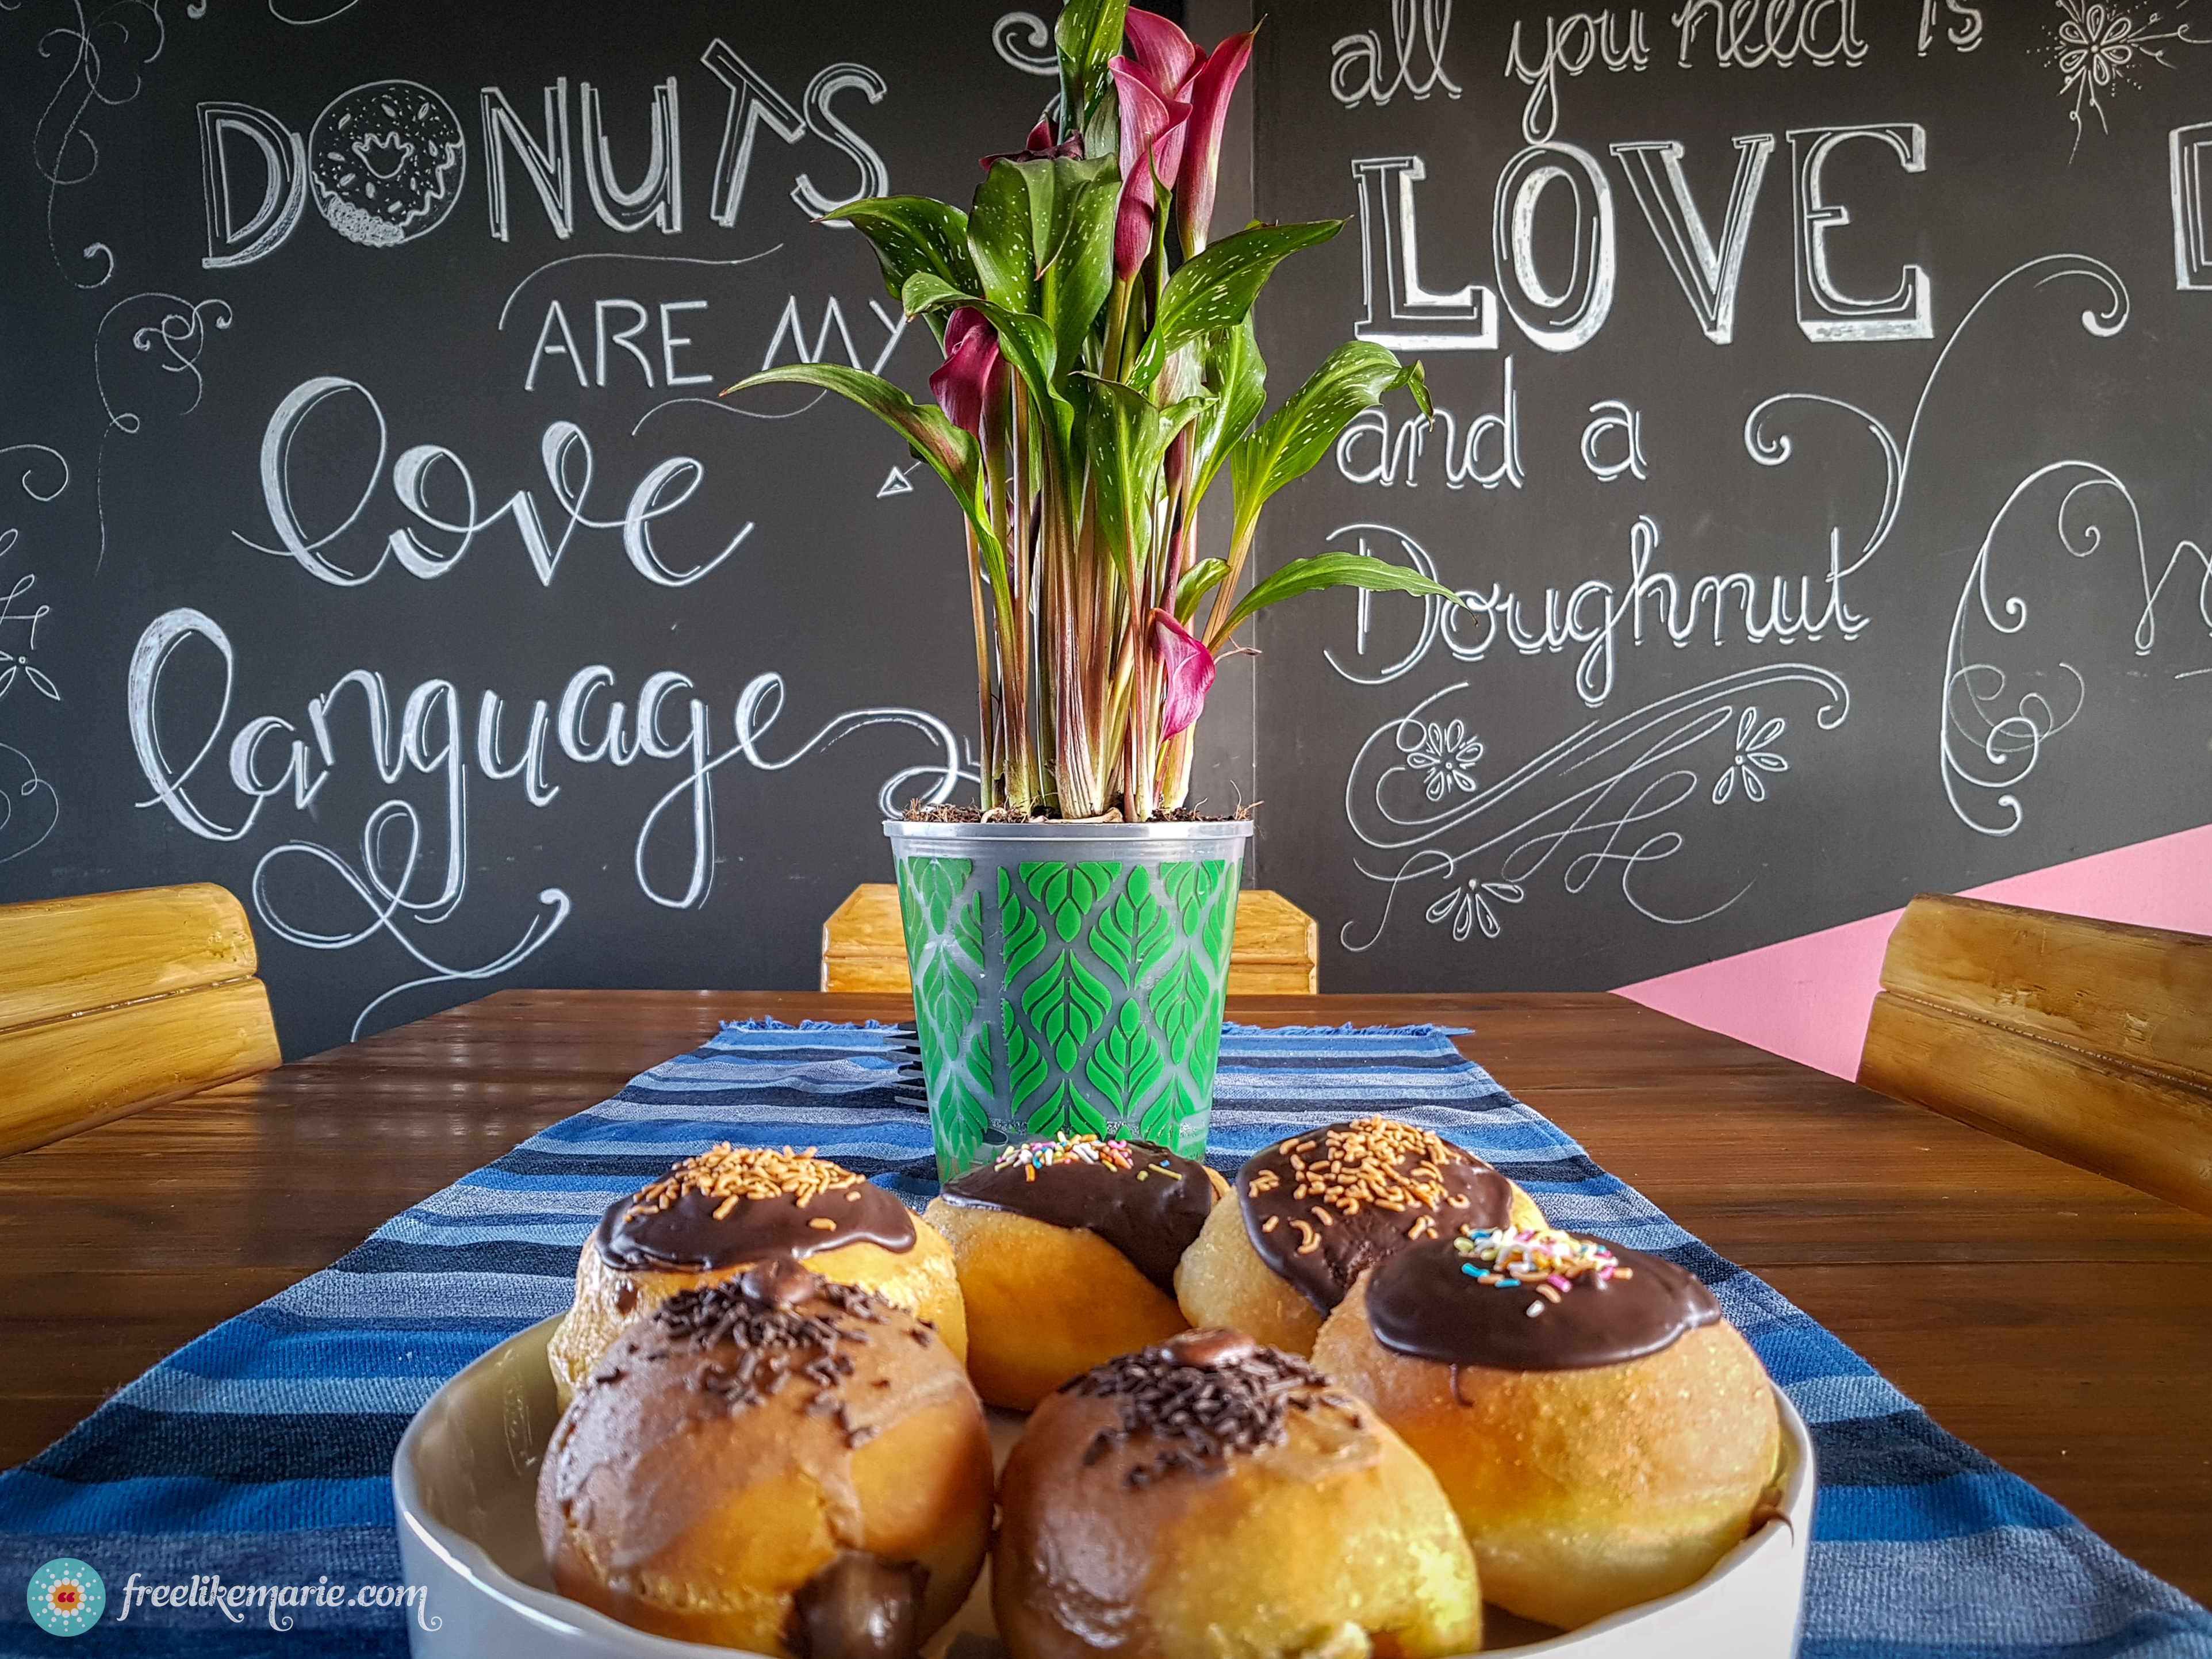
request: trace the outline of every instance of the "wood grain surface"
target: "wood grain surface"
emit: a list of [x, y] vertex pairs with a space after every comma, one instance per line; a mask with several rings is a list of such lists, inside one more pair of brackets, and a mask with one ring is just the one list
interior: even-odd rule
[[[823, 924], [820, 987], [823, 992], [912, 994], [897, 887], [887, 883], [857, 885]], [[1229, 995], [1311, 994], [1317, 990], [1317, 925], [1314, 918], [1275, 891], [1245, 889], [1239, 895], [1226, 987]]]
[[[1717, 1251], [1759, 1273], [1859, 1352], [1947, 1428], [2051, 1494], [2124, 1552], [2202, 1600], [2212, 1584], [2212, 1220], [2011, 1143], [1604, 994], [1519, 994], [1232, 999], [1231, 1017], [1260, 1024], [1433, 1021], [1474, 1028], [1459, 1047]], [[0, 1252], [11, 1281], [0, 1320], [0, 1464], [27, 1458], [161, 1355], [341, 1255], [391, 1215], [708, 1035], [720, 1018], [905, 1018], [900, 999], [799, 993], [507, 992], [358, 1043], [0, 1161]]]

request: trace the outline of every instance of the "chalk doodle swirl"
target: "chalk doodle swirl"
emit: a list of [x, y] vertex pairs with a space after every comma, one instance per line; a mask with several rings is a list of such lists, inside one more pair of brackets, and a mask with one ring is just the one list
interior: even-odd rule
[[1743, 671], [1660, 700], [1607, 723], [1590, 722], [1484, 787], [1472, 770], [1485, 752], [1470, 717], [1447, 714], [1446, 702], [1470, 690], [1465, 681], [1444, 688], [1371, 732], [1352, 764], [1345, 794], [1346, 821], [1366, 848], [1406, 855], [1395, 871], [1354, 860], [1360, 875], [1386, 888], [1382, 910], [1364, 939], [1348, 922], [1338, 935], [1346, 950], [1363, 953], [1381, 943], [1402, 888], [1426, 891], [1425, 919], [1462, 942], [1504, 933], [1500, 907], [1522, 903], [1538, 877], [1554, 871], [1567, 895], [1582, 896], [1603, 877], [1616, 877], [1621, 897], [1641, 916], [1668, 926], [1686, 926], [1718, 915], [1745, 896], [1748, 885], [1694, 916], [1664, 915], [1638, 888], [1639, 872], [1673, 858], [1689, 844], [1684, 829], [1659, 822], [1705, 795], [1715, 809], [1767, 799], [1766, 777], [1790, 769], [1778, 746], [1790, 728], [1786, 715], [1764, 718], [1751, 696], [1811, 689], [1814, 726], [1832, 732], [1848, 719], [1851, 694], [1842, 678], [1817, 665], [1791, 662]]
[[[1939, 721], [1939, 766], [1948, 800], [1959, 820], [1984, 836], [2009, 836], [2025, 822], [2027, 806], [2016, 790], [2038, 767], [2048, 743], [2074, 723], [2086, 705], [2089, 688], [2077, 668], [2062, 660], [2040, 675], [2025, 676], [1996, 660], [2000, 643], [2024, 634], [2031, 617], [2027, 600], [2016, 592], [1998, 598], [1991, 586], [2001, 538], [2033, 502], [2051, 501], [2051, 521], [2059, 546], [2075, 558], [2087, 558], [2113, 538], [2133, 546], [2144, 600], [2131, 642], [2136, 656], [2148, 656], [2156, 646], [2158, 608], [2177, 571], [2197, 569], [2198, 615], [2212, 631], [2212, 557], [2194, 541], [2179, 541], [2161, 567], [2155, 562], [2134, 495], [2121, 477], [2090, 459], [2069, 459], [2039, 465], [2015, 483], [1987, 526], [1960, 594], [1947, 644]], [[1877, 447], [1885, 465], [1884, 497], [1874, 531], [1847, 575], [1875, 556], [1894, 530], [1920, 447], [1930, 398], [1962, 340], [2004, 295], [2077, 280], [2092, 283], [2100, 295], [2077, 319], [2092, 338], [2112, 338], [2125, 327], [2131, 312], [2127, 287], [2112, 267], [2087, 256], [2061, 254], [2031, 260], [2000, 278], [1971, 307], [1947, 340], [1924, 384], [1902, 441], [1883, 421], [1859, 406], [1818, 393], [1790, 392], [1767, 398], [1753, 410], [1743, 430], [1747, 451], [1761, 465], [1781, 466], [1793, 458], [1793, 440], [1778, 428], [1780, 410], [1788, 406], [1829, 406], [1851, 416]], [[1995, 793], [1998, 816], [1985, 815], [1978, 792]], [[2094, 515], [2101, 507], [2119, 520], [2110, 532]]]

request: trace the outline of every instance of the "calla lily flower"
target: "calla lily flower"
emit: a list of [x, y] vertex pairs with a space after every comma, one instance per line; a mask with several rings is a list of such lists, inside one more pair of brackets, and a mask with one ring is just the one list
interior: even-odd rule
[[982, 157], [979, 162], [987, 175], [995, 162], [1000, 160], [1024, 161], [1036, 160], [1083, 159], [1084, 143], [1079, 131], [1072, 134], [1067, 139], [1054, 143], [1050, 118], [1040, 119], [1033, 129], [1023, 150]]
[[1205, 644], [1164, 609], [1152, 612], [1156, 647], [1164, 669], [1160, 736], [1170, 739], [1193, 726], [1201, 715], [1207, 693], [1216, 677], [1216, 658]]
[[1207, 245], [1216, 197], [1219, 154], [1224, 125], [1236, 86], [1250, 59], [1255, 33], [1249, 32], [1226, 38], [1206, 58], [1191, 78], [1182, 96], [1192, 105], [1179, 173], [1175, 182], [1176, 227], [1185, 258], [1194, 257]]
[[929, 388], [949, 420], [981, 441], [986, 416], [1004, 392], [1006, 372], [994, 329], [977, 309], [966, 306], [955, 310], [947, 320], [945, 334], [946, 359], [929, 378]]
[[1116, 279], [1126, 280], [1141, 266], [1152, 244], [1158, 181], [1173, 185], [1181, 167], [1190, 107], [1187, 103], [1163, 100], [1142, 70], [1125, 58], [1116, 58], [1109, 65], [1115, 77], [1120, 118], [1120, 165], [1123, 183], [1115, 228], [1115, 264]]
[[[1233, 92], [1251, 57], [1254, 34], [1251, 31], [1224, 39], [1210, 54], [1201, 50], [1171, 21], [1133, 7], [1125, 15], [1125, 40], [1134, 70], [1164, 106], [1188, 105], [1189, 112], [1176, 167], [1159, 166], [1160, 176], [1175, 191], [1176, 228], [1185, 258], [1194, 256], [1207, 245], [1217, 189], [1220, 143]], [[1128, 143], [1124, 138], [1123, 175], [1128, 178]], [[1122, 105], [1126, 128], [1127, 103]]]

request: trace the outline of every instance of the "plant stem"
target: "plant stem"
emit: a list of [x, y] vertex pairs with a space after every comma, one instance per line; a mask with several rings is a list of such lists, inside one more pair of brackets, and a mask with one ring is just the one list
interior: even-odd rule
[[978, 758], [979, 798], [980, 809], [988, 812], [994, 805], [994, 787], [998, 747], [994, 741], [994, 718], [989, 631], [985, 608], [980, 548], [973, 525], [963, 520], [970, 581], [979, 699]]

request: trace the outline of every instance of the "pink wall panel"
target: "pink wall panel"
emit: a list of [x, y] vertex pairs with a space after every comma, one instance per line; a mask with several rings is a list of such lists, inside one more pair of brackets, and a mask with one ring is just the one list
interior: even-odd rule
[[[1887, 939], [1902, 910], [1892, 911], [1620, 988], [1620, 994], [1638, 1003], [1842, 1077], [1854, 1077]], [[1966, 896], [2127, 923], [2212, 935], [2212, 824], [2002, 880], [1969, 891]]]

